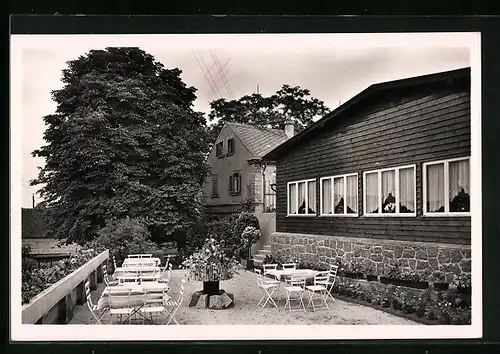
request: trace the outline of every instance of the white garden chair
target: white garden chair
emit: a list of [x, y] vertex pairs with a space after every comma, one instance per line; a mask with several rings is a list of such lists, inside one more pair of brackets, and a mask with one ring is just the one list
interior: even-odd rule
[[327, 299], [330, 298], [335, 303], [335, 299], [332, 294], [333, 287], [335, 283], [337, 275], [338, 270], [338, 266], [336, 265], [330, 265], [330, 269], [328, 272], [328, 277], [326, 280], [322, 281], [318, 281], [317, 285], [323, 285], [327, 290], [327, 295], [328, 295]]
[[[329, 279], [330, 275], [330, 271], [325, 271], [317, 274], [314, 278], [314, 284], [312, 285], [306, 286], [309, 296], [309, 300], [307, 306], [308, 309], [311, 304], [314, 312], [318, 309], [325, 309], [323, 308], [330, 309], [327, 302], [328, 296], [328, 289], [324, 285]], [[314, 295], [319, 293], [321, 302], [325, 306], [321, 307], [317, 307], [314, 302], [316, 298]]]
[[[291, 277], [288, 282], [288, 283], [285, 287], [286, 298], [285, 309], [286, 309], [288, 305], [290, 312], [295, 311], [301, 310], [301, 306], [305, 313], [306, 311], [305, 305], [303, 299], [303, 294], [305, 290], [306, 278]], [[298, 303], [297, 308], [292, 309], [291, 304], [292, 301], [297, 301]]]
[[257, 305], [257, 306], [261, 306], [264, 309], [268, 302], [269, 302], [275, 306], [273, 307], [277, 307], [277, 306], [272, 297], [273, 293], [275, 292], [278, 287], [278, 284], [274, 283], [269, 283], [265, 282], [262, 275], [262, 271], [259, 269], [254, 269], [255, 274], [256, 272], [257, 284], [262, 291], [263, 291], [263, 295], [259, 301]]
[[[113, 287], [111, 292], [109, 294], [109, 307], [110, 319], [112, 323], [113, 316], [118, 316], [120, 320], [120, 324], [124, 322], [122, 319], [124, 315], [127, 316], [125, 320], [130, 324], [131, 322], [131, 318], [141, 310], [146, 304], [146, 294], [142, 292], [141, 293], [131, 294], [133, 289], [120, 289], [120, 287]], [[144, 323], [144, 316], [143, 318], [143, 325]]]
[[101, 320], [102, 314], [100, 315], [97, 314], [98, 309], [97, 306], [92, 303], [90, 285], [88, 279], [85, 283], [85, 292], [87, 305], [89, 309], [89, 310], [96, 321], [96, 324], [102, 324]]
[[104, 263], [102, 266], [103, 278], [106, 285], [107, 286], [114, 286], [118, 285], [118, 280], [111, 280], [109, 279], [109, 275], [107, 271], [107, 267]]
[[166, 324], [169, 325], [172, 321], [176, 324], [179, 325], [179, 324], [176, 319], [175, 316], [178, 310], [182, 303], [184, 295], [184, 288], [186, 281], [184, 277], [181, 282], [181, 286], [179, 295], [177, 301], [168, 301], [164, 302], [164, 308], [168, 313], [169, 318]]

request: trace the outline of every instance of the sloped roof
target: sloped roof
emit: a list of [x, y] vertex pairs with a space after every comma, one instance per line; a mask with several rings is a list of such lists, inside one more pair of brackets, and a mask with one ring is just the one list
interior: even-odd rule
[[326, 128], [328, 124], [343, 116], [348, 116], [357, 110], [362, 108], [372, 100], [376, 99], [377, 95], [387, 94], [408, 87], [422, 87], [439, 84], [449, 85], [464, 79], [470, 80], [470, 67], [459, 69], [397, 80], [373, 84], [328, 114], [288, 140], [284, 143], [279, 145], [274, 149], [270, 151], [262, 158], [266, 160], [276, 160], [293, 149], [299, 146], [304, 142], [309, 140], [318, 132]]
[[240, 139], [247, 148], [254, 158], [260, 158], [283, 143], [288, 140], [288, 138], [284, 131], [280, 130], [258, 127], [239, 123], [229, 122], [231, 123], [226, 123]]

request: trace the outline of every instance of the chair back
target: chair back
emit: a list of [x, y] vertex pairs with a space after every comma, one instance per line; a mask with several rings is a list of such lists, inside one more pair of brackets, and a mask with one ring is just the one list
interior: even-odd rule
[[159, 278], [159, 275], [151, 274], [145, 274], [143, 275], [139, 275], [139, 280], [141, 283], [148, 282], [157, 282]]
[[151, 258], [152, 256], [152, 254], [132, 254], [128, 255], [128, 258]]
[[329, 281], [330, 276], [330, 272], [328, 271], [322, 271], [324, 272], [319, 272], [314, 278], [314, 285], [323, 284]]
[[116, 261], [116, 259], [114, 255], [113, 254], [112, 258], [113, 266], [116, 271], [117, 266]]
[[177, 299], [178, 306], [180, 306], [183, 300], [185, 288], [185, 283], [187, 282], [185, 278], [182, 278], [181, 283], [181, 285], [178, 300]]
[[335, 282], [339, 266], [337, 265], [330, 265], [329, 276], [329, 281], [333, 283]]
[[303, 289], [305, 289], [306, 283], [306, 279], [303, 277], [291, 277], [289, 280], [290, 287], [291, 286], [298, 286], [302, 288]]
[[278, 265], [276, 264], [265, 264], [263, 265], [264, 275], [266, 275], [269, 270], [277, 270]]
[[262, 276], [262, 271], [260, 269], [256, 268], [254, 268], [254, 271], [256, 275], [257, 285], [260, 287], [262, 287], [264, 284]]
[[284, 270], [296, 270], [296, 263], [284, 263], [286, 264], [282, 264], [283, 271]]
[[93, 308], [92, 300], [91, 299], [91, 295], [90, 284], [88, 280], [85, 283], [85, 291], [87, 303], [90, 307], [91, 308]]

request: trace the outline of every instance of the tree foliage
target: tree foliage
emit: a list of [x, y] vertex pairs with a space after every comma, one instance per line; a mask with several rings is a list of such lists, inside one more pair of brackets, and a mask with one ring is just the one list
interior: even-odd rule
[[46, 163], [32, 184], [43, 184], [41, 195], [44, 200], [42, 205], [47, 215], [47, 233], [56, 237], [68, 237], [68, 242], [85, 242], [94, 238], [107, 221], [128, 217], [140, 220], [160, 238], [188, 227], [198, 218], [201, 210], [201, 186], [206, 175], [204, 160], [208, 145], [208, 137], [204, 117], [192, 109], [196, 89], [185, 84], [180, 77], [180, 69], [167, 69], [152, 56], [137, 48], [107, 48], [103, 50], [94, 50], [68, 63], [62, 74], [63, 88], [52, 93], [57, 106], [56, 112], [43, 118], [47, 126], [44, 136], [46, 144], [32, 154], [44, 158]]
[[313, 123], [314, 118], [321, 117], [330, 111], [325, 105], [323, 101], [313, 97], [308, 89], [304, 89], [297, 86], [292, 86], [285, 84], [282, 88], [272, 95], [267, 97], [260, 94], [245, 95], [237, 100], [232, 100], [228, 101], [223, 98], [214, 101], [210, 103], [211, 111], [209, 114], [209, 121], [216, 123], [211, 126], [211, 141], [214, 142], [218, 134], [224, 123], [231, 122], [241, 123], [276, 129], [283, 129], [286, 121], [290, 120], [294, 122], [296, 131], [300, 131]]

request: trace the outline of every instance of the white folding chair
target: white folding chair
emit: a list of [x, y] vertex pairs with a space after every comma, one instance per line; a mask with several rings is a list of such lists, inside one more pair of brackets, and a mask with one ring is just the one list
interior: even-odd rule
[[[147, 305], [141, 309], [141, 313], [146, 316], [149, 314], [150, 316], [150, 321], [153, 322], [153, 315], [161, 314], [165, 311], [165, 307], [163, 303], [165, 298], [166, 293], [165, 290], [160, 294], [161, 299], [155, 297], [154, 299], [146, 299]], [[144, 289], [145, 293], [147, 298], [148, 293], [147, 289]]]
[[[309, 296], [309, 300], [307, 306], [308, 309], [311, 304], [314, 312], [317, 309], [325, 309], [323, 308], [329, 309], [327, 302], [328, 294], [328, 290], [323, 284], [328, 281], [330, 275], [330, 271], [325, 271], [317, 274], [314, 278], [314, 284], [312, 285], [306, 286]], [[321, 304], [325, 304], [323, 307], [319, 307], [315, 306], [314, 300], [317, 299], [313, 296], [318, 293], [320, 294]]]
[[102, 266], [103, 278], [105, 282], [106, 286], [114, 286], [118, 285], [118, 280], [111, 280], [109, 279], [109, 275], [107, 271], [107, 267], [104, 263]]
[[[109, 294], [109, 307], [110, 319], [112, 323], [113, 316], [119, 316], [120, 324], [128, 320], [129, 325], [131, 322], [131, 318], [141, 310], [146, 304], [146, 296], [144, 292], [138, 293], [136, 289], [132, 295], [132, 289], [120, 289], [120, 287], [113, 287], [111, 292]], [[124, 315], [127, 316], [124, 321], [122, 319]], [[144, 322], [144, 316], [143, 318], [143, 324]]]
[[97, 305], [92, 304], [90, 285], [88, 279], [85, 283], [85, 290], [87, 306], [88, 306], [89, 310], [96, 321], [96, 324], [102, 324], [101, 319], [102, 315], [104, 312], [102, 313], [98, 316], [96, 312], [98, 311]]
[[336, 265], [330, 265], [330, 269], [328, 272], [328, 277], [326, 280], [320, 281], [317, 282], [318, 285], [323, 285], [327, 290], [327, 299], [330, 298], [335, 303], [335, 299], [332, 294], [333, 287], [335, 283], [338, 270], [338, 266]]
[[[290, 312], [300, 310], [301, 306], [305, 313], [306, 311], [305, 305], [303, 301], [303, 293], [305, 289], [306, 280], [305, 278], [291, 277], [288, 284], [285, 287], [286, 298], [285, 309], [286, 309], [288, 305]], [[298, 301], [298, 307], [292, 310], [291, 303], [293, 301]]]
[[169, 325], [172, 320], [175, 324], [179, 324], [175, 318], [177, 311], [181, 305], [183, 300], [184, 294], [184, 288], [186, 281], [187, 280], [183, 278], [181, 282], [181, 286], [179, 296], [177, 300], [178, 301], [168, 301], [164, 302], [164, 308], [167, 310], [169, 318], [166, 324]]
[[279, 302], [281, 298], [280, 293], [280, 286], [281, 282], [280, 281], [279, 276], [273, 275], [273, 274], [268, 271], [270, 271], [274, 270], [275, 271], [277, 270], [278, 264], [263, 264], [263, 276], [270, 275], [275, 279], [264, 278], [264, 280], [266, 284], [277, 284], [278, 286], [277, 290], [278, 296], [278, 302]]
[[257, 305], [257, 306], [261, 306], [264, 309], [268, 302], [269, 302], [275, 306], [273, 307], [277, 307], [277, 306], [272, 297], [272, 296], [274, 292], [278, 288], [278, 284], [274, 283], [266, 283], [263, 278], [262, 273], [260, 269], [255, 268], [254, 270], [255, 274], [256, 272], [257, 284], [262, 291], [263, 291], [263, 295], [259, 301]]

